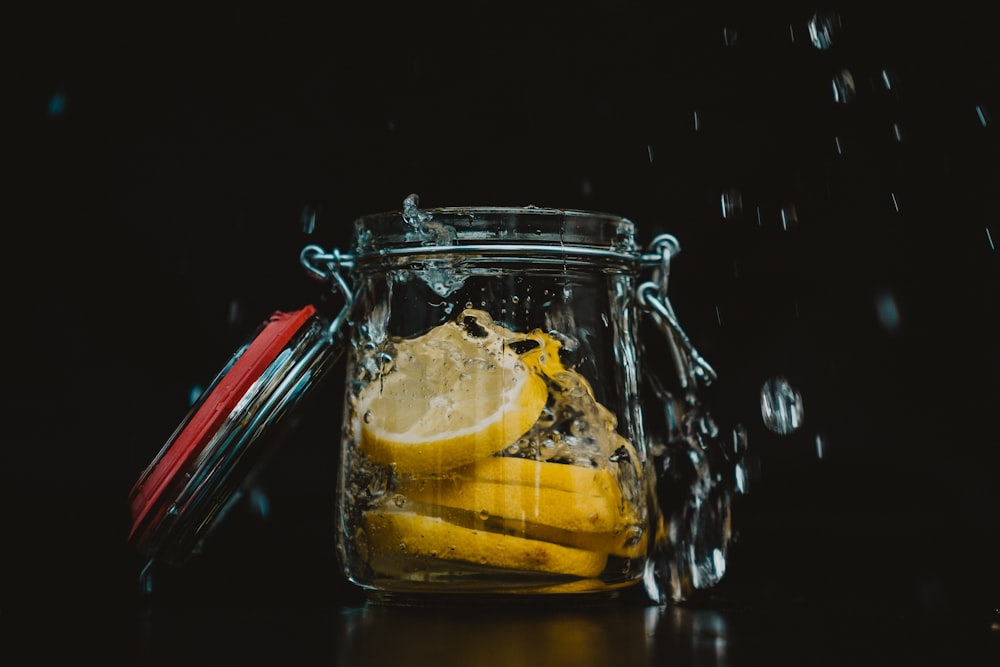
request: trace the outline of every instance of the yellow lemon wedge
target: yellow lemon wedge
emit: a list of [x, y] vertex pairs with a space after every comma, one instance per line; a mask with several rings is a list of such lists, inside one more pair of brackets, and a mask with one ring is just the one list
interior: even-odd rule
[[475, 565], [589, 578], [599, 575], [606, 565], [607, 553], [584, 550], [516, 536], [470, 528], [450, 523], [440, 518], [407, 512], [371, 510], [365, 513], [366, 530], [372, 568], [378, 570], [381, 558], [390, 561], [394, 555], [428, 558], [467, 562]]
[[466, 310], [454, 321], [440, 325], [419, 337], [402, 341], [395, 348], [391, 370], [361, 391], [357, 403], [361, 434], [361, 448], [373, 462], [393, 466], [398, 473], [421, 473], [445, 471], [492, 455], [516, 441], [535, 423], [547, 401], [548, 394], [545, 380], [511, 347], [511, 343], [524, 338], [498, 325], [484, 311]]

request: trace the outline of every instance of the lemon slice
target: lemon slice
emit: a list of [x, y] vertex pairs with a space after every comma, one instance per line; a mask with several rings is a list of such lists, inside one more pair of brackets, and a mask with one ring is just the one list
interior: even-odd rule
[[405, 512], [371, 510], [365, 513], [370, 562], [376, 570], [380, 558], [401, 554], [409, 556], [467, 562], [483, 566], [590, 578], [601, 574], [608, 558], [606, 553], [566, 547], [546, 542], [465, 527], [450, 523], [440, 518]]
[[508, 457], [493, 457], [474, 463], [443, 477], [413, 480], [400, 480], [399, 492], [417, 502], [467, 510], [485, 517], [497, 517], [553, 527], [567, 531], [600, 532], [615, 532], [623, 529], [628, 522], [617, 481], [610, 470]]
[[536, 364], [532, 358], [527, 362], [511, 347], [511, 343], [524, 338], [494, 323], [486, 312], [466, 309], [457, 320], [438, 326], [422, 336], [400, 342], [395, 349], [393, 367], [389, 372], [363, 389], [358, 398], [357, 410], [361, 423], [361, 448], [373, 462], [393, 466], [399, 473], [422, 473], [448, 470], [492, 455], [516, 441], [534, 424], [546, 403], [548, 396], [545, 380], [535, 371]]

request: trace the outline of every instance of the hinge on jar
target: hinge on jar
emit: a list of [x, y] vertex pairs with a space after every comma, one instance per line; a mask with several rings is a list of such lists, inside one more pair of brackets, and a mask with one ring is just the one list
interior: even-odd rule
[[643, 263], [655, 265], [651, 280], [639, 285], [637, 292], [639, 302], [650, 314], [654, 321], [667, 338], [682, 388], [695, 390], [700, 386], [708, 386], [717, 379], [716, 371], [698, 352], [677, 319], [667, 295], [667, 289], [671, 257], [680, 251], [680, 244], [673, 235], [663, 234], [652, 240], [651, 247], [655, 254], [642, 256]]
[[344, 303], [339, 313], [329, 324], [328, 331], [331, 337], [337, 333], [345, 322], [354, 303], [354, 294], [341, 271], [342, 268], [352, 268], [354, 258], [350, 255], [344, 255], [336, 248], [329, 252], [317, 245], [308, 245], [300, 251], [300, 262], [311, 276], [336, 288], [344, 299]]

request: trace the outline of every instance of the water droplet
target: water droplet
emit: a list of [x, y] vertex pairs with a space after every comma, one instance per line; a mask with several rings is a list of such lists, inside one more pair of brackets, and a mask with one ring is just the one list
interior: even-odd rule
[[984, 105], [979, 104], [975, 106], [975, 111], [978, 119], [982, 127], [987, 127], [990, 121], [990, 117], [988, 112]]
[[309, 206], [306, 206], [302, 212], [300, 221], [302, 230], [307, 235], [311, 234], [315, 231], [316, 221], [316, 210]]
[[707, 412], [702, 412], [696, 416], [695, 425], [698, 433], [708, 438], [715, 438], [719, 433], [719, 428], [713, 417]]
[[835, 137], [834, 140], [836, 153], [841, 156], [844, 152], [844, 148], [840, 137]]
[[995, 251], [996, 249], [992, 236], [990, 228], [987, 226], [985, 229], [986, 234], [988, 243], [991, 251]]
[[693, 115], [693, 127], [696, 132], [700, 130], [700, 120], [698, 112], [694, 110]]
[[230, 299], [228, 306], [227, 320], [229, 325], [236, 325], [240, 321], [241, 311], [242, 311], [240, 302], [236, 299]]
[[898, 213], [899, 211], [899, 206], [897, 198], [895, 193], [893, 192], [894, 193], [890, 193], [890, 195], [894, 211]]
[[852, 74], [848, 69], [843, 69], [835, 75], [832, 81], [832, 91], [834, 102], [841, 104], [847, 104], [853, 102], [856, 97], [856, 84]]
[[191, 387], [188, 394], [188, 399], [189, 405], [193, 405], [201, 396], [204, 390], [203, 386], [195, 384]]
[[715, 311], [717, 318], [718, 325], [721, 327], [722, 326], [722, 322], [720, 306], [716, 304]]
[[252, 513], [262, 519], [266, 519], [270, 516], [271, 510], [271, 504], [267, 495], [259, 487], [254, 487], [250, 493], [248, 499], [248, 505]]
[[814, 47], [820, 50], [826, 50], [832, 47], [837, 33], [841, 27], [841, 21], [838, 13], [830, 11], [817, 11], [810, 19], [807, 26], [810, 39]]
[[423, 227], [423, 224], [431, 217], [419, 208], [419, 196], [416, 194], [410, 194], [404, 199], [403, 206], [403, 218], [406, 223], [419, 229]]
[[512, 295], [511, 298], [511, 303], [515, 305], [519, 303], [519, 297], [516, 295]]
[[653, 149], [651, 144], [647, 144], [647, 154], [649, 162], [652, 163], [654, 160], [654, 156]]
[[363, 414], [362, 420], [366, 424], [371, 424], [374, 418], [373, 413], [369, 410]]
[[800, 428], [804, 417], [803, 401], [799, 392], [791, 386], [788, 380], [780, 375], [766, 380], [761, 389], [761, 415], [765, 426], [773, 432], [782, 435], [791, 434]]
[[488, 520], [490, 515], [487, 509], [482, 509], [479, 513], [479, 518], [484, 521]]
[[883, 329], [889, 332], [894, 332], [899, 329], [900, 323], [900, 315], [894, 295], [887, 289], [879, 289], [875, 295], [875, 303], [878, 319]]
[[733, 219], [742, 213], [743, 203], [741, 190], [731, 188], [724, 190], [720, 197], [720, 203], [723, 220], [728, 220]]
[[745, 462], [739, 461], [734, 467], [734, 487], [737, 493], [744, 495], [746, 495], [749, 489], [749, 477], [747, 473]]
[[880, 80], [885, 90], [888, 91], [892, 90], [895, 86], [894, 81], [895, 77], [886, 69], [882, 69], [880, 73]]
[[745, 426], [738, 424], [733, 427], [732, 438], [732, 451], [737, 456], [743, 456], [748, 450], [748, 432]]
[[781, 227], [783, 231], [788, 231], [798, 224], [797, 209], [794, 204], [786, 204], [779, 212]]
[[817, 433], [814, 440], [815, 444], [816, 454], [818, 459], [824, 459], [825, 447], [824, 437], [822, 433]]
[[892, 134], [894, 139], [897, 143], [902, 142], [903, 136], [901, 127], [899, 123], [892, 123]]
[[65, 93], [61, 91], [57, 91], [50, 97], [47, 109], [49, 117], [55, 117], [63, 114], [67, 105], [67, 97]]
[[734, 46], [738, 39], [738, 33], [736, 29], [727, 26], [723, 28], [723, 42], [725, 46], [730, 47]]

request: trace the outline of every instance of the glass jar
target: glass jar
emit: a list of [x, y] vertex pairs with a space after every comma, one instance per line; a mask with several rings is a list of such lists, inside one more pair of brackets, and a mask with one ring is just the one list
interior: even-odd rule
[[[378, 601], [397, 602], [480, 595], [511, 599], [565, 595], [614, 598], [627, 589], [642, 589], [656, 601], [684, 599], [693, 589], [712, 586], [725, 570], [733, 455], [741, 453], [746, 441], [722, 457], [720, 433], [698, 401], [697, 390], [715, 376], [680, 328], [666, 295], [670, 259], [679, 248], [673, 236], [658, 236], [645, 253], [637, 246], [635, 224], [620, 216], [576, 210], [489, 207], [420, 209], [412, 194], [401, 210], [358, 218], [349, 254], [310, 245], [300, 253], [304, 267], [344, 298], [337, 316], [323, 319], [313, 307], [271, 317], [215, 380], [133, 490], [133, 540], [147, 555], [177, 561], [201, 542], [241, 488], [261, 436], [346, 352], [336, 535], [344, 575]], [[666, 384], [650, 373], [639, 336], [641, 320], [651, 321], [662, 334], [653, 356], [670, 359], [677, 378]]]

